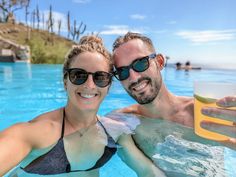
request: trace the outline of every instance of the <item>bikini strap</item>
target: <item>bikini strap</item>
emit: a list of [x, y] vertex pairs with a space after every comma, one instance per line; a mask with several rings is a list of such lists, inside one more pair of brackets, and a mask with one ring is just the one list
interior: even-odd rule
[[60, 139], [61, 139], [65, 136], [64, 135], [65, 121], [65, 108], [63, 108], [63, 117], [62, 126]]
[[110, 134], [109, 134], [104, 126], [98, 118], [99, 125], [100, 124], [101, 125], [105, 132], [108, 137], [108, 139], [111, 138], [113, 139]]

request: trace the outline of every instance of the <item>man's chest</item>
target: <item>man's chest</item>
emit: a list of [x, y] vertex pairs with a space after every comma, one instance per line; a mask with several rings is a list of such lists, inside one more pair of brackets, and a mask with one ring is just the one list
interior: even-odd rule
[[175, 123], [169, 121], [165, 121], [161, 119], [141, 119], [141, 121], [140, 125], [136, 128], [135, 133], [133, 136], [133, 138], [136, 144], [139, 148], [141, 150], [147, 155], [150, 157], [158, 151], [157, 148], [158, 145], [164, 143], [169, 135], [172, 135], [176, 137], [180, 137], [184, 135], [186, 130], [181, 126]]

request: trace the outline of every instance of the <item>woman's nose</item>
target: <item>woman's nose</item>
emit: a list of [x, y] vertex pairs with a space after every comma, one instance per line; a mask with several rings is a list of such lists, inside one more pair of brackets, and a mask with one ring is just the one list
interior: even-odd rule
[[85, 83], [83, 84], [88, 88], [95, 88], [96, 86], [93, 80], [93, 76], [90, 74], [89, 74], [87, 79]]

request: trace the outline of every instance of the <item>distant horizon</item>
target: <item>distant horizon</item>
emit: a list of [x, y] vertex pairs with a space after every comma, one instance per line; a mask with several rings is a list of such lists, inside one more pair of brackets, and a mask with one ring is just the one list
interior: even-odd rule
[[[190, 61], [191, 65], [191, 66], [196, 67], [201, 67], [203, 69], [219, 69], [234, 70], [236, 71], [236, 63], [206, 63], [208, 62], [204, 63], [198, 63], [192, 62], [189, 60], [187, 61]], [[185, 63], [186, 62], [178, 61], [168, 61], [167, 64], [168, 66], [175, 67], [175, 64], [178, 62], [180, 62], [184, 67]]]

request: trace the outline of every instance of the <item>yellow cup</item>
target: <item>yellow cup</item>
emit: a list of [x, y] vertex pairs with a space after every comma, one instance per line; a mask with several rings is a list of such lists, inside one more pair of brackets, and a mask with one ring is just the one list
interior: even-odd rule
[[[201, 121], [204, 120], [213, 122], [218, 123], [224, 125], [233, 125], [233, 122], [224, 120], [219, 118], [212, 118], [208, 116], [206, 116], [201, 113], [201, 109], [204, 107], [219, 107], [215, 104], [216, 100], [222, 98], [226, 96], [231, 96], [236, 95], [236, 82], [235, 84], [231, 83], [223, 83], [203, 82], [195, 82], [194, 85], [194, 125], [195, 133], [200, 136], [208, 139], [222, 141], [229, 139], [229, 137], [218, 133], [212, 132], [208, 130], [204, 129], [200, 126]], [[232, 108], [226, 108], [236, 110], [236, 106]]]

